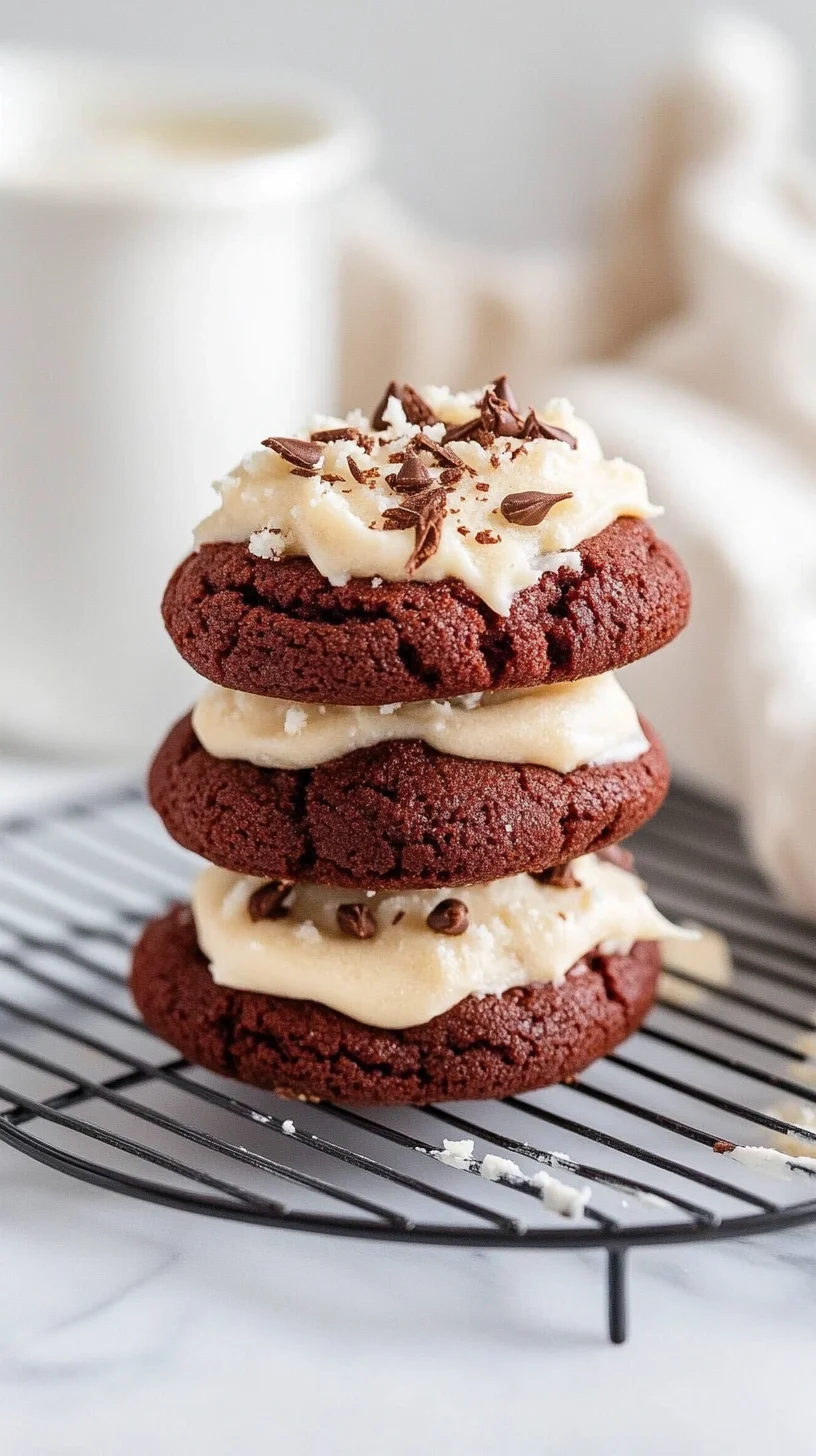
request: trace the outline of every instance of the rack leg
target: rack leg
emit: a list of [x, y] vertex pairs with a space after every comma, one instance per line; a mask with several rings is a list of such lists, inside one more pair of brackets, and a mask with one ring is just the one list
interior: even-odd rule
[[625, 1342], [627, 1335], [627, 1299], [626, 1276], [626, 1250], [610, 1250], [608, 1254], [607, 1277], [608, 1303], [608, 1321], [609, 1337], [612, 1343], [621, 1344]]

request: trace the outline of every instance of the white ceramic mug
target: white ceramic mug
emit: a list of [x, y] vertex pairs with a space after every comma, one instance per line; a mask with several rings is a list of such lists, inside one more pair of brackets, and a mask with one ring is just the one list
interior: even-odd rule
[[144, 754], [192, 693], [192, 680], [163, 634], [158, 610], [165, 579], [189, 546], [192, 524], [212, 506], [208, 485], [268, 433], [298, 426], [314, 408], [331, 408], [334, 396], [336, 266], [342, 229], [340, 203], [370, 156], [369, 130], [352, 106], [318, 88], [261, 78], [175, 74], [0, 49], [0, 735], [44, 749], [123, 757]]

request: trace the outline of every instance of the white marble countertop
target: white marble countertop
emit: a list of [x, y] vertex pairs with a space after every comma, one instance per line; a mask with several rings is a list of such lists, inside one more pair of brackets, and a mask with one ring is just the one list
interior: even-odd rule
[[[428, 1452], [586, 1453], [590, 1456], [701, 1456], [731, 1448], [746, 1456], [813, 1444], [810, 1381], [816, 1349], [816, 1230], [742, 1242], [635, 1251], [630, 1257], [631, 1337], [623, 1348], [607, 1345], [602, 1254], [460, 1251], [364, 1243], [228, 1224], [125, 1199], [75, 1182], [0, 1148], [0, 1449], [12, 1456], [181, 1456], [253, 1450], [359, 1456]], [[87, 786], [81, 771], [24, 774], [18, 765], [0, 772], [0, 811], [7, 812], [28, 798]]]

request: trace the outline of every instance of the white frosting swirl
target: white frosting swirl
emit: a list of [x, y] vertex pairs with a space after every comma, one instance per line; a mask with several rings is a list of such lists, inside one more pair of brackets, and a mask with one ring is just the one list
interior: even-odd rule
[[[199, 944], [217, 984], [284, 997], [315, 1000], [368, 1025], [395, 1029], [424, 1024], [470, 995], [481, 997], [531, 983], [562, 981], [567, 971], [595, 946], [623, 953], [636, 941], [694, 937], [696, 932], [675, 928], [656, 910], [636, 876], [592, 855], [573, 861], [579, 888], [556, 888], [521, 875], [465, 889], [376, 894], [300, 884], [293, 889], [287, 917], [253, 922], [246, 907], [250, 896], [264, 881], [209, 867], [195, 884], [192, 904]], [[456, 938], [432, 932], [425, 922], [431, 909], [452, 894], [467, 905], [470, 925]], [[378, 923], [374, 938], [360, 941], [340, 932], [336, 918], [338, 905], [353, 902], [365, 903]]]
[[[661, 512], [650, 504], [642, 471], [620, 459], [605, 459], [592, 428], [577, 418], [567, 400], [551, 400], [538, 418], [570, 432], [577, 439], [577, 450], [563, 441], [499, 439], [487, 450], [474, 441], [455, 442], [450, 448], [473, 471], [449, 491], [438, 550], [414, 572], [416, 581], [460, 578], [497, 613], [508, 614], [514, 594], [564, 564], [580, 572], [580, 556], [574, 549], [620, 516], [651, 517]], [[195, 545], [217, 542], [248, 542], [250, 551], [261, 558], [306, 555], [333, 585], [344, 585], [351, 577], [404, 580], [414, 541], [414, 530], [383, 530], [383, 511], [402, 501], [385, 479], [400, 469], [392, 457], [402, 453], [419, 428], [408, 423], [397, 399], [390, 399], [387, 430], [372, 432], [368, 419], [355, 410], [346, 419], [315, 417], [309, 430], [351, 426], [370, 435], [371, 448], [346, 440], [325, 444], [320, 473], [306, 478], [269, 447], [253, 450], [230, 474], [214, 483], [222, 503], [195, 531]], [[443, 423], [422, 427], [426, 435], [440, 442], [446, 425], [461, 423], [477, 415], [476, 401], [484, 391], [462, 396], [429, 386], [420, 391]], [[504, 496], [532, 490], [572, 495], [553, 507], [538, 526], [510, 525], [499, 511]], [[434, 482], [443, 467], [424, 456]], [[352, 464], [359, 473], [377, 471], [361, 481], [353, 475]]]
[[632, 761], [649, 748], [633, 705], [612, 673], [576, 682], [465, 696], [448, 701], [393, 704], [381, 708], [309, 704], [258, 696], [217, 687], [207, 689], [193, 711], [193, 725], [200, 743], [214, 757], [247, 761], [264, 768], [305, 769], [342, 757], [353, 750], [396, 739], [420, 739], [439, 751], [463, 758], [541, 765], [565, 774], [582, 765]]

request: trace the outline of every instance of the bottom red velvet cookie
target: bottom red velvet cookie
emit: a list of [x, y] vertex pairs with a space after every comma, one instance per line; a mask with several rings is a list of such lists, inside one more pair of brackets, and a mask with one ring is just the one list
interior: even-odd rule
[[398, 1031], [369, 1027], [320, 1004], [216, 986], [197, 943], [191, 912], [179, 905], [147, 926], [134, 951], [131, 981], [133, 997], [148, 1026], [190, 1060], [213, 1071], [289, 1097], [370, 1105], [498, 1098], [566, 1080], [615, 1047], [638, 1027], [652, 1004], [659, 972], [659, 950], [654, 943], [637, 942], [629, 955], [590, 954], [570, 971], [561, 985], [537, 984], [512, 989], [500, 996], [469, 997], [426, 1024]]

